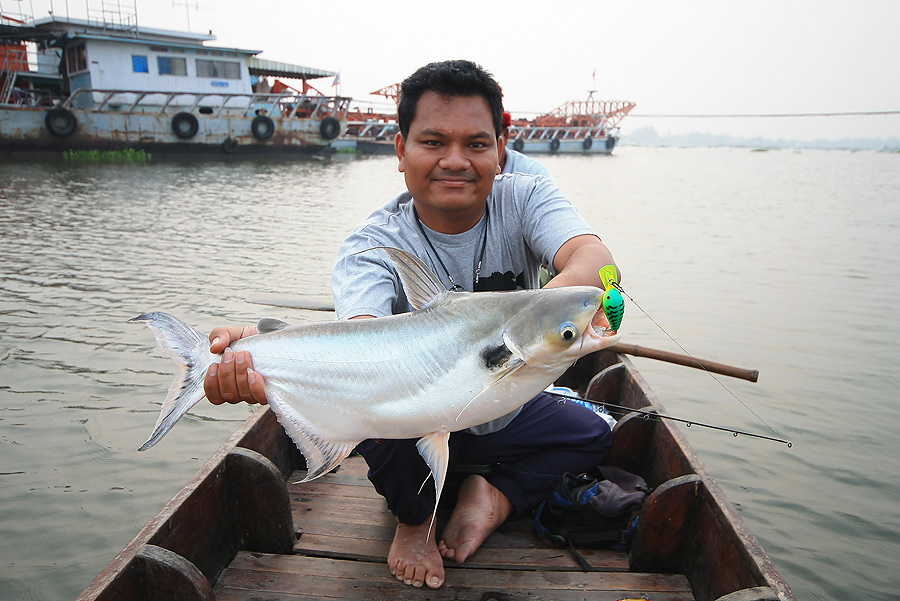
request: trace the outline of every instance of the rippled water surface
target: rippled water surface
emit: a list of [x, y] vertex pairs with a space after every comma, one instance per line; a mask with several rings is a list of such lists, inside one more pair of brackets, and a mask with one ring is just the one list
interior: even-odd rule
[[[900, 154], [829, 151], [622, 148], [612, 157], [548, 157], [544, 160], [561, 186], [614, 251], [624, 273], [623, 285], [635, 302], [628, 302], [622, 331], [629, 342], [680, 351], [655, 322], [694, 355], [761, 370], [759, 384], [713, 378], [702, 372], [639, 359], [636, 364], [673, 415], [791, 439], [794, 447], [692, 428], [685, 433], [800, 599], [897, 598], [897, 559], [900, 555], [900, 411], [897, 392], [900, 375]], [[174, 367], [157, 348], [149, 330], [126, 320], [148, 310], [169, 310], [204, 330], [226, 323], [243, 324], [263, 316], [295, 321], [323, 318], [321, 314], [247, 304], [254, 293], [328, 293], [330, 266], [341, 239], [373, 209], [403, 188], [394, 158], [221, 161], [159, 158], [144, 166], [71, 165], [50, 157], [3, 156], [0, 165], [0, 599], [73, 599], [247, 417], [249, 408], [200, 404], [157, 446], [145, 453], [135, 451], [150, 433]]]

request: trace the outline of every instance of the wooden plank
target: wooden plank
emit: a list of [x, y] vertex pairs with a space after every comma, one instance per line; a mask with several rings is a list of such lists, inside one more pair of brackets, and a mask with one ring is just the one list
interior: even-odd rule
[[[341, 471], [324, 476], [318, 480], [292, 486], [291, 500], [297, 537], [293, 552], [318, 557], [341, 558], [385, 564], [397, 521], [388, 511], [384, 501], [364, 476], [365, 470], [360, 468], [361, 458], [355, 457], [347, 459]], [[490, 535], [479, 549], [466, 563], [466, 567], [518, 570], [578, 570], [578, 564], [568, 551], [548, 546], [533, 534], [531, 520], [517, 520], [506, 524]], [[628, 571], [628, 562], [626, 553], [606, 550], [584, 550], [583, 554], [595, 570]], [[448, 517], [440, 514], [437, 527], [439, 533]], [[351, 481], [356, 486], [346, 486]]]
[[252, 595], [271, 600], [328, 599], [415, 600], [528, 600], [551, 599], [561, 601], [583, 601], [587, 599], [612, 601], [625, 598], [648, 598], [656, 600], [682, 601], [692, 599], [689, 583], [683, 576], [610, 572], [541, 572], [447, 568], [447, 583], [438, 590], [412, 588], [397, 581], [390, 575], [386, 564], [293, 556], [255, 554], [241, 552], [223, 574], [215, 590], [217, 601], [245, 599]]
[[[506, 548], [500, 547], [490, 548], [483, 545], [474, 555], [466, 560], [464, 567], [472, 569], [484, 568], [514, 570], [559, 570], [576, 571], [580, 569], [578, 563], [567, 550], [550, 547], [516, 547]], [[318, 557], [341, 558], [385, 564], [391, 541], [304, 534], [295, 546], [295, 553]], [[604, 550], [593, 550], [585, 549], [580, 551], [592, 567], [592, 571], [628, 571], [629, 567], [626, 553]]]

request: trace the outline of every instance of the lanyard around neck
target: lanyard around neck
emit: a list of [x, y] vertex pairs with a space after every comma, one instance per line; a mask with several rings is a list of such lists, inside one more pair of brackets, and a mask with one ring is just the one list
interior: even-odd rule
[[[450, 291], [461, 291], [465, 289], [453, 280], [452, 276], [440, 256], [426, 232], [422, 222], [414, 206], [413, 210], [417, 225], [422, 236], [443, 270], [451, 284]], [[487, 203], [485, 206], [484, 229], [480, 250], [476, 250], [477, 263], [474, 271], [473, 282], [473, 286], [479, 282], [480, 278], [480, 273], [485, 252], [488, 232], [489, 220], [489, 211]]]

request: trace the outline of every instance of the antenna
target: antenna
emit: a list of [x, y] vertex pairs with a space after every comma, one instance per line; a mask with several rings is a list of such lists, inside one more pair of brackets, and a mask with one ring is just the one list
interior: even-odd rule
[[190, 15], [190, 8], [193, 7], [195, 11], [199, 11], [202, 7], [205, 11], [208, 7], [203, 6], [201, 7], [198, 2], [182, 1], [172, 0], [172, 4], [173, 8], [184, 6], [186, 11], [187, 27], [188, 32], [192, 31], [191, 30]]

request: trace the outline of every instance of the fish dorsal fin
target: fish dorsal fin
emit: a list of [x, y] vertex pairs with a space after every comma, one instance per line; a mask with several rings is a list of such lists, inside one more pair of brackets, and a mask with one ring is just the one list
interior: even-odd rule
[[307, 475], [301, 482], [311, 481], [330, 471], [336, 467], [350, 454], [360, 441], [351, 443], [326, 441], [316, 433], [312, 425], [308, 422], [275, 392], [267, 387], [266, 393], [269, 405], [275, 413], [279, 422], [306, 459], [307, 465]]
[[434, 432], [421, 438], [416, 445], [419, 453], [429, 467], [434, 478], [436, 497], [434, 511], [426, 540], [427, 541], [433, 528], [437, 509], [445, 480], [449, 462], [449, 432]]
[[284, 321], [272, 318], [263, 318], [258, 321], [257, 326], [258, 332], [261, 334], [281, 330], [289, 325]]
[[449, 292], [434, 273], [430, 270], [428, 266], [417, 257], [403, 250], [391, 247], [376, 247], [386, 252], [399, 273], [406, 296], [412, 306], [418, 310], [429, 306], [447, 297]]

